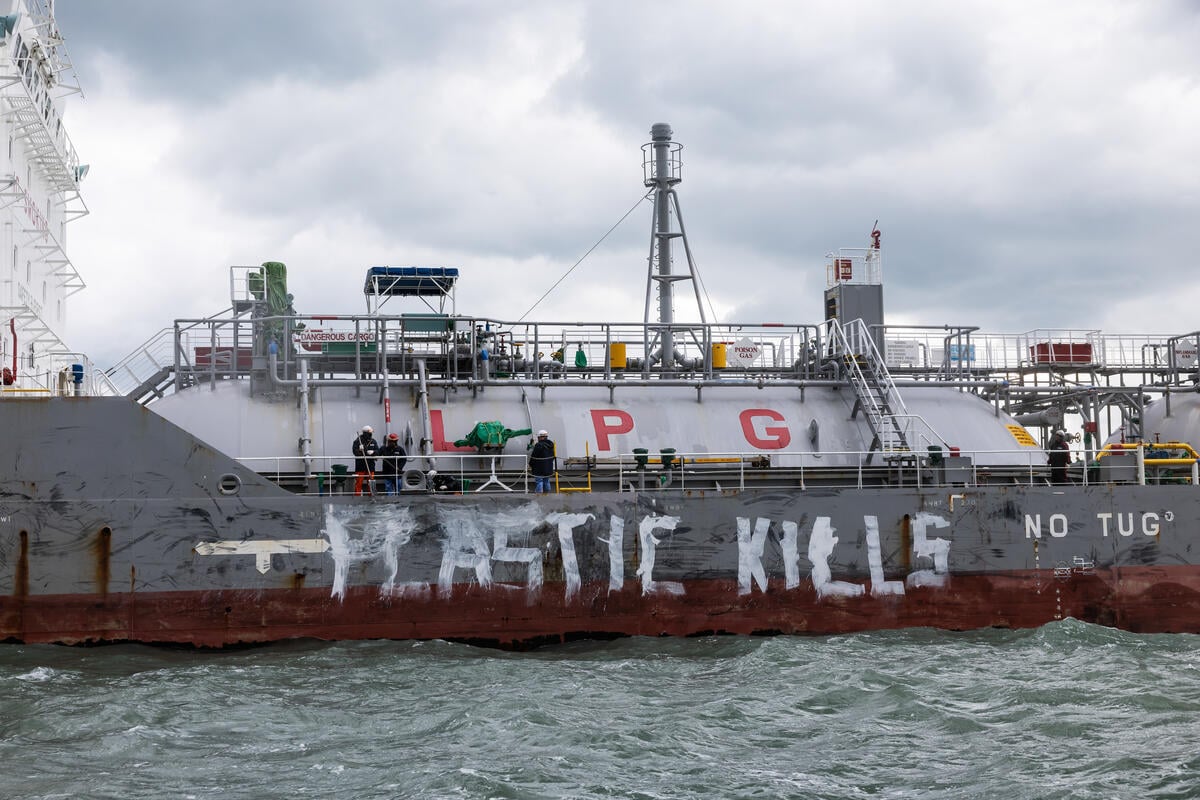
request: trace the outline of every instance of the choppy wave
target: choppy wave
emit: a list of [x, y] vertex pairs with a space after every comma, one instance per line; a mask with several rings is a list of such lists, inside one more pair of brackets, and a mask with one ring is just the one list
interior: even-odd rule
[[573, 644], [526, 653], [506, 653], [441, 642], [293, 643], [233, 652], [192, 652], [129, 646], [81, 649], [8, 645], [0, 648], [1, 796], [19, 798], [102, 797], [605, 798], [1188, 798], [1200, 795], [1200, 756], [1195, 745], [1200, 709], [1200, 637], [1142, 636], [1067, 620], [1035, 630], [956, 633], [916, 630], [827, 637], [639, 639]]

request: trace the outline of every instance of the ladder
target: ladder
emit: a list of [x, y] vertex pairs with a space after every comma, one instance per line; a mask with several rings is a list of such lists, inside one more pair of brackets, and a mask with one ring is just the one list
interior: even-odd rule
[[850, 418], [855, 419], [861, 410], [874, 437], [864, 463], [870, 464], [875, 452], [898, 455], [912, 454], [915, 444], [941, 442], [924, 419], [909, 413], [866, 324], [860, 319], [852, 320], [843, 326], [834, 318], [829, 323], [831, 344], [840, 369], [847, 375], [856, 393], [856, 401]]
[[163, 396], [174, 381], [174, 328], [164, 328], [155, 334], [120, 362], [106, 371], [109, 380], [119, 393], [143, 405]]

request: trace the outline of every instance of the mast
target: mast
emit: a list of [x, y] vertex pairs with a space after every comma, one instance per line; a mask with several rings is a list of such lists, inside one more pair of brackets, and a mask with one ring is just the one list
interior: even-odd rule
[[[673, 284], [678, 281], [691, 280], [702, 326], [707, 322], [702, 303], [693, 259], [688, 244], [677, 193], [674, 187], [681, 182], [682, 145], [672, 141], [673, 131], [668, 123], [654, 123], [651, 128], [652, 142], [643, 145], [644, 186], [653, 188], [654, 199], [644, 323], [655, 330], [654, 340], [658, 347], [649, 358], [650, 364], [661, 363], [662, 371], [669, 371], [673, 365], [692, 367], [675, 347], [675, 332], [680, 328], [675, 324]], [[681, 240], [686, 258], [687, 273], [672, 273], [672, 242], [675, 238]], [[651, 298], [656, 290], [658, 297], [658, 324], [652, 326], [650, 319]], [[671, 224], [673, 209], [675, 225]]]

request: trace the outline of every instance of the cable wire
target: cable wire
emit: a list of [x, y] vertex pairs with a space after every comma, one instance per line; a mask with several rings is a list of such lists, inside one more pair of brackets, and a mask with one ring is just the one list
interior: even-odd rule
[[547, 297], [601, 244], [643, 202], [653, 194], [653, 189], [644, 195], [595, 243], [520, 317], [517, 322], [521, 322]]

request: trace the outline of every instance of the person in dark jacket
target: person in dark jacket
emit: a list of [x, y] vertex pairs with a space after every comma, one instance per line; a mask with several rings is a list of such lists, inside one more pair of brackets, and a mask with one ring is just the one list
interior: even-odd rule
[[555, 447], [553, 441], [548, 438], [548, 432], [540, 429], [537, 434], [537, 439], [531, 450], [529, 458], [529, 469], [535, 480], [535, 493], [549, 493], [551, 489], [551, 478], [554, 474], [555, 460]]
[[1067, 466], [1070, 461], [1070, 454], [1069, 445], [1064, 431], [1060, 429], [1055, 431], [1049, 443], [1048, 462], [1051, 469], [1051, 482], [1055, 484], [1067, 484]]
[[381, 458], [380, 473], [384, 483], [385, 493], [390, 495], [398, 493], [400, 486], [400, 481], [406, 461], [406, 452], [400, 443], [398, 434], [393, 432], [386, 437], [385, 442], [379, 453]]
[[356, 437], [352, 445], [352, 452], [355, 457], [355, 495], [361, 497], [364, 479], [369, 481], [368, 489], [373, 495], [374, 485], [374, 477], [376, 470], [376, 457], [378, 453], [378, 444], [373, 437], [373, 429], [369, 425], [363, 427], [358, 437]]

